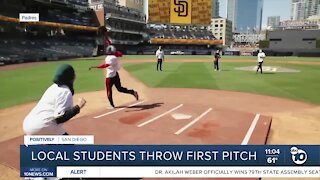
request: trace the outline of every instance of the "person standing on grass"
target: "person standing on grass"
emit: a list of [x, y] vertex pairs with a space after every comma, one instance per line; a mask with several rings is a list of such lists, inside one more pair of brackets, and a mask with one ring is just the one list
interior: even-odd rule
[[221, 51], [217, 50], [214, 56], [214, 70], [216, 71], [220, 71], [219, 66], [219, 61], [221, 58], [220, 52]]
[[105, 59], [105, 63], [97, 66], [93, 66], [89, 67], [89, 71], [93, 68], [105, 68], [107, 69], [105, 82], [107, 95], [109, 102], [113, 109], [114, 108], [115, 108], [112, 95], [112, 88], [114, 84], [115, 86], [119, 92], [133, 95], [136, 99], [137, 100], [139, 99], [137, 91], [136, 91], [132, 89], [128, 89], [124, 87], [122, 87], [120, 79], [118, 72], [120, 70], [120, 66], [119, 62], [118, 57], [122, 57], [122, 53], [120, 51], [116, 51], [116, 49], [113, 45], [109, 45], [106, 50], [107, 56]]
[[51, 85], [45, 92], [38, 103], [26, 117], [23, 123], [23, 130], [26, 135], [69, 135], [63, 127], [63, 124], [79, 113], [86, 103], [85, 99], [81, 98], [78, 101], [77, 105], [73, 106], [73, 98], [74, 92], [73, 85], [76, 77], [75, 72], [72, 66], [67, 64], [63, 64], [58, 67], [54, 76], [53, 80], [54, 84]]
[[258, 67], [256, 72], [257, 74], [259, 70], [259, 68], [262, 75], [263, 71], [262, 67], [264, 60], [266, 56], [264, 52], [260, 49], [258, 54], [257, 57], [258, 63]]
[[159, 68], [161, 72], [162, 70], [162, 64], [164, 60], [164, 51], [163, 51], [161, 46], [158, 47], [160, 48], [156, 51], [157, 65], [157, 71], [159, 71]]

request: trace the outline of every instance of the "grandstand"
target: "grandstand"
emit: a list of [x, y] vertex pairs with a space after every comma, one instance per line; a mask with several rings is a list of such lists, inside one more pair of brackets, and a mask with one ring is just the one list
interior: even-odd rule
[[[211, 11], [211, 1], [200, 1], [196, 0], [191, 2], [189, 5], [184, 8], [184, 12], [180, 12], [176, 11], [177, 7], [177, 4], [173, 4], [168, 1], [164, 2], [160, 0], [149, 1], [148, 7], [149, 13], [148, 26], [149, 42], [151, 47], [156, 47], [160, 45], [164, 48], [165, 53], [170, 54], [171, 51], [184, 51], [184, 54], [211, 54], [214, 50], [218, 48], [220, 49], [223, 43], [222, 40], [218, 40], [209, 29], [211, 21]], [[152, 51], [148, 50], [151, 48], [146, 48], [144, 54], [152, 54], [157, 48]], [[179, 13], [185, 13], [183, 16]]]
[[[222, 44], [222, 40], [217, 40], [208, 29], [207, 25], [195, 24], [190, 24], [180, 25], [168, 23], [166, 24], [146, 24], [146, 17], [144, 13], [136, 9], [120, 6], [117, 0], [8, 0], [1, 0], [0, 5], [0, 61], [6, 64], [36, 61], [48, 61], [69, 58], [95, 56], [103, 54], [105, 48], [106, 42], [114, 44], [120, 50], [125, 54], [153, 54], [159, 45], [163, 46], [167, 54], [171, 51], [183, 51], [187, 54], [210, 54], [217, 46]], [[21, 23], [19, 20], [19, 12], [28, 13], [39, 13], [39, 22], [35, 23]], [[103, 26], [107, 31], [107, 38], [104, 30], [100, 31]]]
[[201, 39], [216, 40], [216, 39], [211, 32], [206, 29], [207, 30], [199, 30], [195, 28], [191, 29], [193, 28], [186, 26], [170, 26], [162, 25], [164, 26], [151, 25], [148, 30], [148, 32], [151, 38], [159, 38], [178, 39]]
[[114, 44], [118, 49], [122, 51], [126, 54], [137, 54], [142, 53], [143, 44], [144, 42], [144, 38], [146, 35], [146, 16], [141, 12], [137, 10], [123, 6], [118, 5], [117, 1], [105, 1], [104, 4], [105, 15], [105, 19], [106, 27], [108, 31], [108, 37], [112, 44]]
[[225, 53], [231, 55], [236, 55], [251, 56], [255, 54], [259, 48], [259, 42], [266, 39], [265, 34], [253, 32], [248, 32], [246, 33], [234, 33], [233, 36], [233, 41], [230, 47], [224, 50]]
[[[54, 60], [67, 58], [92, 56], [97, 45], [96, 41], [98, 37], [97, 30], [98, 23], [94, 17], [94, 13], [84, 1], [77, 0], [53, 1], [32, 0], [11, 0], [9, 1], [0, 1], [0, 27], [1, 31], [0, 36], [0, 60], [6, 64], [36, 61]], [[18, 18], [20, 12], [34, 12], [39, 13], [39, 23], [20, 23]]]
[[[160, 45], [164, 47], [165, 53], [169, 54], [172, 51], [184, 51], [185, 54], [210, 54], [215, 48], [216, 50], [216, 45], [220, 45], [222, 42], [216, 39], [212, 33], [204, 26], [199, 26], [199, 27], [191, 25], [180, 25], [152, 24], [148, 24], [148, 32], [150, 41], [148, 42], [150, 43], [149, 48], [144, 48], [144, 54], [149, 54], [154, 53], [155, 48]], [[154, 48], [150, 48], [150, 46]]]

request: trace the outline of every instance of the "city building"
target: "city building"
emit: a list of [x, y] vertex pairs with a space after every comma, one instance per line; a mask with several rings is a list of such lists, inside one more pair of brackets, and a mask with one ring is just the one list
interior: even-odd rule
[[256, 32], [261, 30], [262, 22], [263, 4], [263, 0], [228, 0], [227, 7], [227, 19], [231, 21], [232, 21], [233, 26], [232, 30], [234, 31], [232, 32]]
[[273, 28], [279, 27], [280, 23], [280, 16], [269, 16], [268, 18], [267, 25], [268, 27]]
[[280, 26], [276, 29], [283, 29], [281, 30], [292, 29], [300, 29], [307, 30], [316, 29], [320, 29], [320, 16], [310, 16], [309, 18], [301, 20], [292, 20], [282, 21], [280, 22]]
[[216, 18], [221, 16], [219, 14], [220, 8], [220, 4], [219, 0], [212, 0], [212, 18]]
[[144, 0], [117, 0], [119, 1], [119, 5], [127, 7], [133, 9], [135, 9], [141, 12], [144, 12]]
[[305, 5], [306, 5], [304, 0], [300, 0], [300, 1], [295, 0], [292, 2], [291, 15], [291, 20], [301, 20], [305, 19], [305, 13], [306, 15], [305, 9], [306, 11]]
[[291, 16], [291, 20], [302, 20], [307, 18], [311, 16], [319, 15], [320, 1], [318, 0], [292, 0]]
[[223, 45], [228, 46], [230, 46], [232, 41], [232, 22], [229, 20], [225, 18], [213, 18], [212, 20], [211, 29], [213, 34], [217, 39], [222, 40], [223, 40]]
[[320, 2], [319, 0], [305, 0], [306, 6], [305, 18], [307, 18], [311, 16], [317, 15], [318, 11], [318, 9]]

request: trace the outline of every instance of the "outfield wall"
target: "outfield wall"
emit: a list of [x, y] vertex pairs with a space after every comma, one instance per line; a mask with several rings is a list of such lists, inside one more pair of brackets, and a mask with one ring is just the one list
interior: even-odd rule
[[268, 32], [267, 38], [269, 41], [269, 48], [265, 49], [266, 53], [272, 56], [307, 56], [320, 57], [320, 48], [315, 47], [318, 39], [319, 41], [320, 37], [320, 30], [281, 30], [277, 31], [272, 31]]

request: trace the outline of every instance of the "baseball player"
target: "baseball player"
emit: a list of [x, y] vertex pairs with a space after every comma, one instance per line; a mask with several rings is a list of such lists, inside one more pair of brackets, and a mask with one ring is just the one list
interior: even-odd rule
[[158, 47], [160, 48], [156, 51], [157, 65], [157, 72], [160, 68], [160, 71], [162, 71], [162, 64], [164, 60], [164, 51], [163, 51], [161, 46]]
[[63, 124], [79, 113], [81, 108], [85, 107], [86, 101], [82, 98], [80, 98], [77, 105], [73, 106], [73, 97], [74, 93], [73, 84], [76, 77], [75, 72], [72, 66], [65, 64], [59, 66], [54, 76], [53, 81], [55, 83], [51, 85], [45, 92], [38, 103], [26, 117], [23, 123], [23, 130], [26, 135], [69, 135], [63, 127]]
[[137, 91], [135, 91], [131, 89], [130, 90], [124, 87], [122, 87], [120, 79], [118, 72], [120, 70], [120, 66], [119, 62], [118, 57], [122, 57], [122, 53], [120, 51], [116, 51], [116, 49], [113, 45], [109, 45], [106, 50], [107, 56], [105, 59], [105, 63], [97, 66], [92, 66], [88, 69], [90, 70], [93, 68], [106, 68], [106, 77], [105, 82], [107, 95], [109, 102], [113, 109], [114, 108], [115, 108], [112, 95], [112, 88], [114, 84], [115, 86], [119, 92], [125, 93], [133, 95], [136, 99], [137, 100], [139, 99]]
[[220, 51], [218, 50], [217, 50], [214, 57], [214, 70], [216, 71], [220, 71], [219, 68], [219, 61], [221, 57], [220, 55]]
[[258, 54], [257, 57], [258, 63], [258, 67], [256, 72], [257, 74], [259, 70], [259, 68], [262, 75], [263, 71], [262, 67], [264, 60], [266, 56], [264, 52], [260, 49]]

